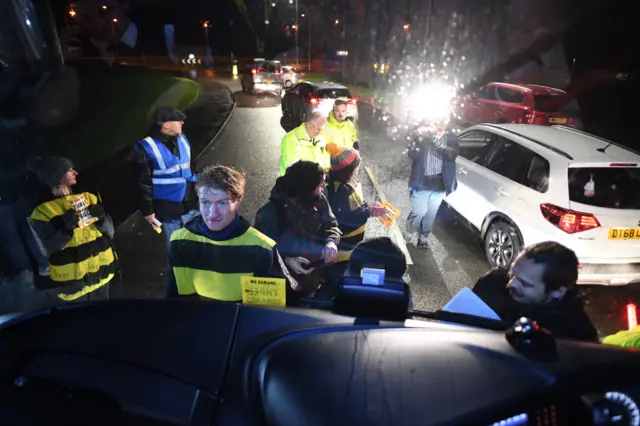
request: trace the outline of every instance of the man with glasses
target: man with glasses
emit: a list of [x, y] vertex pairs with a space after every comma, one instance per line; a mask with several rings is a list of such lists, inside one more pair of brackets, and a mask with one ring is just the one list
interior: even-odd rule
[[330, 155], [326, 150], [326, 140], [321, 134], [327, 122], [326, 118], [321, 112], [316, 112], [311, 115], [309, 120], [285, 135], [281, 143], [280, 170], [280, 175], [283, 176], [289, 166], [301, 160], [306, 161], [311, 161], [317, 163], [327, 172], [330, 168]]

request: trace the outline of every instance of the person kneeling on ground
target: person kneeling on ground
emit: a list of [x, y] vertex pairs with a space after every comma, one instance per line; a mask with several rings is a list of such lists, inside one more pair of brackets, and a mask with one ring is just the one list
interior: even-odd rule
[[578, 272], [578, 260], [574, 252], [561, 244], [549, 241], [530, 245], [521, 252], [509, 271], [495, 269], [482, 276], [473, 288], [473, 292], [492, 308], [501, 319], [510, 322], [514, 322], [521, 317], [528, 317], [538, 322], [540, 326], [547, 329], [557, 336], [593, 342], [598, 342], [597, 332], [584, 310], [583, 303], [579, 295], [577, 286]]
[[282, 267], [288, 269], [294, 279], [289, 281], [287, 298], [288, 304], [295, 305], [300, 298], [313, 296], [320, 285], [319, 274], [323, 266], [335, 258], [341, 234], [335, 217], [324, 194], [325, 182], [325, 173], [319, 164], [309, 161], [298, 161], [287, 169], [285, 175], [278, 178], [271, 194], [270, 201], [259, 210], [256, 216], [255, 225], [257, 229], [277, 241], [277, 250], [284, 259]]
[[199, 201], [199, 209], [201, 214], [187, 222], [184, 228], [174, 231], [169, 245], [169, 264], [171, 273], [166, 297], [190, 296], [213, 300], [238, 302], [242, 300], [241, 276], [270, 277], [273, 258], [274, 241], [251, 226], [249, 222], [239, 215], [239, 208], [244, 195], [245, 183], [244, 175], [230, 167], [222, 166], [209, 166], [199, 175], [196, 184], [196, 190]]
[[99, 300], [108, 298], [108, 283], [113, 279], [116, 269], [114, 252], [112, 248], [114, 229], [112, 220], [105, 212], [95, 195], [90, 193], [73, 194], [71, 188], [77, 182], [76, 178], [78, 174], [73, 168], [71, 161], [62, 157], [53, 156], [44, 158], [36, 158], [31, 164], [31, 169], [46, 186], [51, 190], [31, 214], [29, 223], [44, 255], [48, 256], [50, 267], [50, 275], [41, 286], [52, 288], [57, 298], [66, 301], [76, 301], [86, 295], [86, 300]]

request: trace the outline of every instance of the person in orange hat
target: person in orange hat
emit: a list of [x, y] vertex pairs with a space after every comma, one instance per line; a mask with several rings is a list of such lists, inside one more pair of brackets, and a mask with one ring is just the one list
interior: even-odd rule
[[361, 158], [357, 150], [353, 148], [341, 147], [334, 143], [328, 143], [327, 150], [331, 155], [330, 159], [331, 165], [327, 186], [327, 191], [329, 203], [338, 223], [342, 236], [338, 248], [338, 254], [331, 265], [325, 268], [325, 279], [331, 289], [331, 282], [335, 282], [339, 276], [344, 274], [346, 266], [354, 247], [364, 239], [367, 220], [371, 217], [381, 216], [385, 214], [385, 209], [379, 202], [368, 203], [363, 200], [363, 196], [357, 189], [357, 179]]

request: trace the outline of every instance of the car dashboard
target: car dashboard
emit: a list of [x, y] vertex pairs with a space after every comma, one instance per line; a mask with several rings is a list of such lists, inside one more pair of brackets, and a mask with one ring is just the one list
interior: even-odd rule
[[639, 425], [640, 357], [635, 351], [558, 339], [540, 352], [531, 350], [532, 339], [516, 344], [508, 333], [434, 321], [393, 322], [336, 315], [324, 310], [250, 307], [237, 304], [146, 300], [70, 305], [62, 308], [0, 318], [0, 415], [4, 424], [235, 425], [295, 426], [304, 425]]

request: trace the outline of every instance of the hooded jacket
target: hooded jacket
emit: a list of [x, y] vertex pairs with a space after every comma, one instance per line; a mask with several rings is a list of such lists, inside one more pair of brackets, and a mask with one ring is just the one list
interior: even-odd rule
[[277, 242], [276, 248], [283, 257], [294, 257], [301, 256], [312, 262], [322, 257], [322, 248], [329, 242], [339, 243], [341, 234], [335, 217], [324, 194], [314, 199], [304, 200], [291, 196], [286, 176], [281, 176], [277, 181], [271, 192], [270, 201], [259, 210], [256, 216], [255, 225], [257, 229]]
[[326, 125], [324, 131], [328, 136], [327, 143], [333, 142], [339, 146], [344, 147], [359, 149], [358, 138], [358, 131], [355, 123], [348, 118], [341, 122], [337, 120], [332, 110], [331, 111]]

